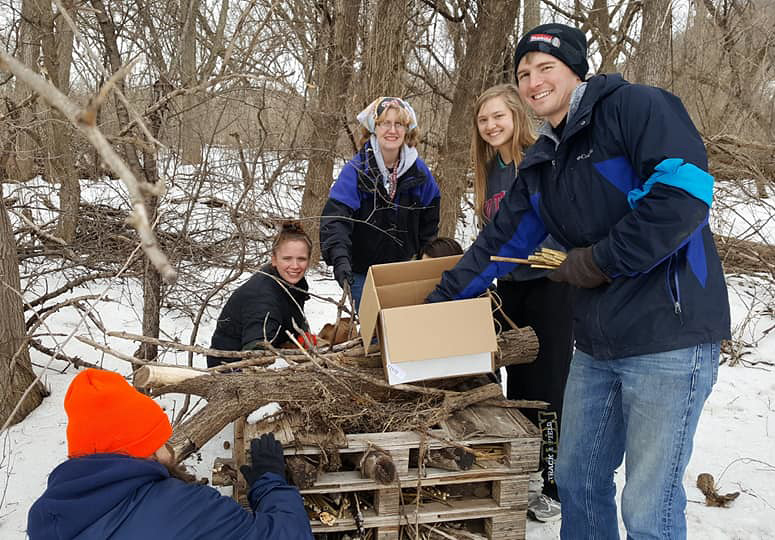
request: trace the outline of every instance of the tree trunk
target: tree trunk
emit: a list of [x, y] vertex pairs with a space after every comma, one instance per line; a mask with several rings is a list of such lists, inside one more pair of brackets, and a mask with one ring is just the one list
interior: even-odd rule
[[362, 88], [367, 90], [361, 105], [365, 105], [380, 96], [392, 96], [403, 97], [405, 86], [402, 75], [404, 71], [405, 61], [404, 47], [407, 43], [408, 0], [382, 0], [377, 3], [375, 11], [372, 16], [372, 22], [364, 64], [365, 69], [362, 75], [364, 79]]
[[[142, 332], [144, 336], [158, 338], [160, 333], [160, 311], [162, 302], [163, 288], [162, 279], [160, 274], [148, 258], [144, 259], [143, 287], [143, 315]], [[146, 182], [150, 184], [157, 184], [159, 180], [156, 149], [147, 149], [143, 149], [143, 171]], [[143, 342], [134, 356], [147, 361], [155, 360], [158, 354], [158, 348], [154, 343]], [[154, 138], [158, 137], [163, 121], [163, 111], [161, 108], [149, 116], [149, 131]], [[152, 225], [156, 220], [158, 209], [158, 198], [154, 196], [147, 196], [146, 201], [146, 210]], [[153, 101], [156, 102], [162, 98], [164, 90], [163, 85], [153, 85]]]
[[22, 420], [41, 403], [43, 398], [48, 393], [39, 381], [27, 395], [18, 411], [11, 418], [11, 414], [27, 389], [36, 378], [31, 365], [26, 335], [15, 241], [2, 196], [0, 196], [0, 314], [0, 382], [0, 427], [10, 419], [12, 425]]
[[520, 37], [533, 28], [541, 24], [540, 19], [540, 0], [523, 0], [523, 21], [522, 30], [519, 36]]
[[319, 240], [319, 217], [322, 213], [332, 181], [334, 160], [337, 138], [345, 121], [346, 103], [351, 80], [356, 41], [356, 34], [351, 30], [356, 26], [361, 0], [337, 0], [333, 28], [329, 32], [327, 60], [317, 85], [320, 90], [317, 109], [311, 113], [312, 125], [311, 147], [300, 213], [304, 220], [305, 229], [313, 242], [312, 264], [316, 263], [320, 257]]
[[[52, 108], [50, 127], [46, 136], [50, 137], [52, 152], [48, 161], [51, 181], [59, 183], [60, 213], [57, 225], [57, 235], [69, 244], [74, 241], [79, 218], [80, 196], [80, 185], [75, 165], [74, 149], [70, 145], [75, 133], [74, 128], [61, 112]], [[44, 62], [52, 82], [64, 95], [69, 94], [74, 34], [62, 17], [55, 18], [51, 5], [44, 5], [43, 26], [47, 30], [42, 40]], [[75, 16], [73, 2], [69, 1], [64, 4], [66, 9]]]
[[507, 41], [513, 30], [519, 9], [519, 0], [493, 0], [480, 4], [475, 27], [470, 29], [466, 42], [465, 55], [461, 63], [446, 130], [446, 137], [438, 157], [437, 179], [441, 192], [441, 212], [439, 236], [454, 237], [458, 218], [460, 214], [460, 203], [467, 186], [470, 161], [470, 140], [472, 129], [473, 104], [477, 95], [484, 90], [493, 66], [502, 66], [503, 62], [497, 59], [505, 50]]
[[672, 32], [672, 0], [653, 0], [643, 3], [642, 14], [641, 34], [639, 44], [632, 62], [635, 66], [634, 75], [635, 82], [650, 85], [664, 87], [670, 86], [672, 82], [671, 56]]
[[[196, 93], [188, 93], [182, 99], [182, 109], [180, 130], [181, 157], [184, 162], [190, 164], [197, 164], [201, 162], [201, 112], [198, 108], [199, 100]], [[181, 47], [180, 70], [181, 85], [191, 87], [197, 84], [196, 26], [196, 20], [200, 4], [199, 0], [190, 0], [186, 2], [187, 8], [183, 12], [186, 18], [182, 21], [180, 41]]]
[[[34, 122], [36, 109], [35, 100], [22, 109], [19, 115], [19, 125], [22, 129], [17, 129], [13, 160], [9, 166], [12, 176], [21, 181], [29, 179], [37, 174], [35, 162], [35, 156], [39, 146], [28, 131]], [[35, 72], [39, 72], [38, 61], [40, 54], [40, 0], [23, 0], [22, 4], [16, 57]], [[14, 86], [14, 100], [17, 104], [23, 102], [32, 92], [27, 85], [17, 80]]]
[[[147, 258], [144, 266], [143, 289], [144, 296], [143, 315], [143, 335], [159, 338], [159, 314], [161, 302], [161, 277]], [[118, 46], [115, 25], [103, 0], [90, 0], [99, 24], [111, 70], [115, 72], [123, 67]], [[156, 183], [158, 179], [155, 150], [144, 151], [142, 167], [135, 146], [128, 142], [123, 145], [124, 156], [130, 168], [138, 181], [144, 178], [147, 183]], [[141, 359], [152, 360], [157, 357], [157, 346], [151, 343], [142, 343], [135, 355]], [[121, 101], [116, 96], [115, 109], [120, 125], [129, 125], [129, 112]], [[151, 118], [150, 132], [156, 138], [161, 128], [163, 111], [159, 110]], [[146, 201], [147, 212], [151, 225], [156, 219], [157, 197], [148, 197]], [[123, 79], [119, 79], [115, 84], [123, 93], [125, 85]], [[153, 87], [155, 92], [162, 92], [163, 85]]]

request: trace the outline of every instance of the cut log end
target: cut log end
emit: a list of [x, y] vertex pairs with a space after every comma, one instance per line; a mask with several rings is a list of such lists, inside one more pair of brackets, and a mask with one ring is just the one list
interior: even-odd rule
[[381, 451], [371, 451], [362, 459], [361, 466], [361, 473], [363, 477], [372, 479], [376, 482], [385, 485], [393, 484], [397, 478], [397, 472], [396, 467], [390, 455]]
[[290, 482], [300, 489], [307, 489], [312, 487], [318, 480], [319, 469], [302, 456], [290, 456], [286, 458], [286, 466]]

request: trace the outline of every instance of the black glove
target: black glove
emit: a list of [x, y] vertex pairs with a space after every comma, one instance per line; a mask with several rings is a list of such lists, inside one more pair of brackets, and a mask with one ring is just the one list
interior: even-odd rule
[[334, 263], [334, 277], [344, 290], [345, 283], [352, 284], [353, 282], [353, 277], [350, 260], [346, 257], [342, 256], [336, 259]]
[[244, 477], [249, 487], [266, 472], [271, 472], [285, 478], [285, 465], [282, 445], [277, 441], [272, 433], [263, 433], [259, 439], [253, 439], [251, 442], [251, 466], [246, 465], [240, 466], [240, 471]]
[[566, 282], [577, 287], [584, 288], [594, 288], [606, 283], [610, 283], [611, 279], [604, 273], [600, 269], [595, 261], [593, 255], [592, 246], [583, 248], [576, 248], [569, 251], [566, 258], [559, 267], [547, 276], [550, 280], [558, 282]]

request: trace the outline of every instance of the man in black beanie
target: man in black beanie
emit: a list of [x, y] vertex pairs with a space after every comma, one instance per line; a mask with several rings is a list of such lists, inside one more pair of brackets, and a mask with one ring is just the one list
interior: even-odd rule
[[586, 39], [580, 30], [561, 24], [546, 24], [529, 31], [518, 43], [515, 56], [516, 76], [521, 97], [544, 122], [538, 140], [526, 153], [515, 181], [496, 215], [456, 266], [446, 273], [427, 301], [439, 301], [477, 296], [496, 278], [513, 270], [513, 263], [491, 262], [492, 255], [526, 259], [549, 233], [568, 250], [566, 259], [548, 278], [575, 286], [574, 327], [576, 346], [565, 391], [556, 478], [562, 505], [561, 539], [619, 539], [613, 473], [627, 459], [621, 513], [629, 539], [686, 539], [684, 476], [701, 410], [717, 378], [721, 340], [730, 338], [729, 306], [723, 272], [708, 223], [714, 180], [707, 172], [707, 155], [701, 139], [680, 99], [663, 89], [627, 83], [620, 75], [597, 75], [587, 79]]

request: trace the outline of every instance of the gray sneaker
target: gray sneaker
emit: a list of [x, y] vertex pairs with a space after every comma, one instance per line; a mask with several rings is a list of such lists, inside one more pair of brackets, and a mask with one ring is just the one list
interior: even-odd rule
[[561, 503], [546, 495], [540, 494], [533, 495], [529, 496], [527, 515], [538, 522], [553, 522], [561, 519]]

